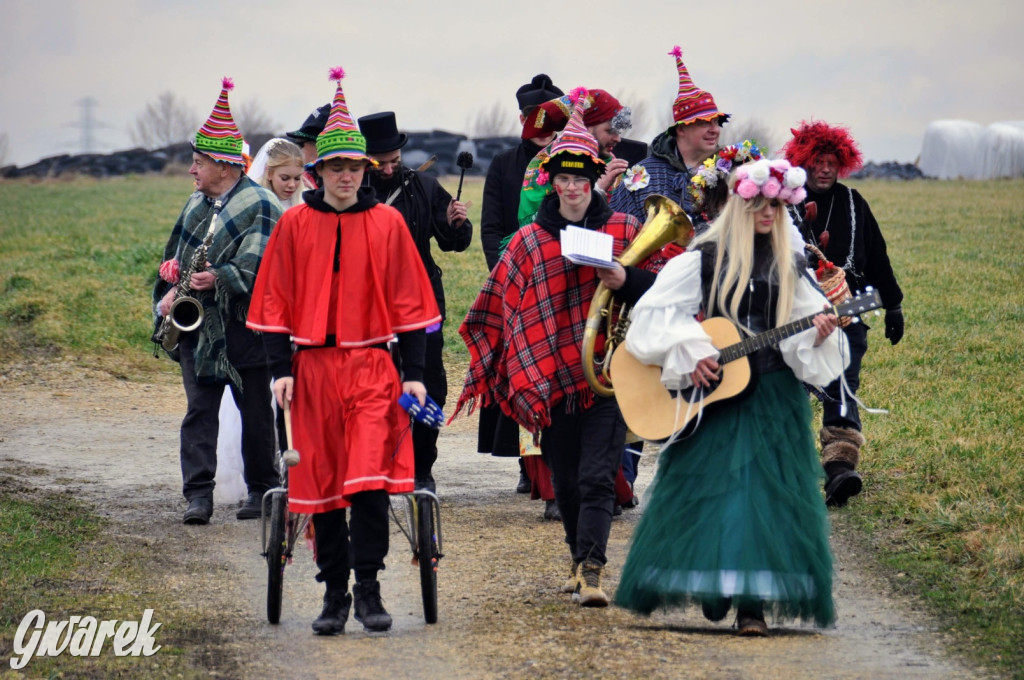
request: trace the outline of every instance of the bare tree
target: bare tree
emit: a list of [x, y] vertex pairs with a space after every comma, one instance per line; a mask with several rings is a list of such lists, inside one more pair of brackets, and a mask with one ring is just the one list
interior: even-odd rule
[[170, 91], [165, 91], [153, 102], [148, 103], [129, 128], [129, 134], [133, 143], [152, 149], [160, 148], [189, 140], [199, 127], [201, 120], [194, 110]]
[[722, 146], [736, 144], [748, 139], [755, 141], [766, 156], [770, 156], [777, 149], [775, 135], [768, 124], [756, 119], [748, 119], [731, 122], [723, 127], [720, 142]]
[[250, 139], [260, 135], [272, 135], [279, 124], [272, 119], [256, 98], [247, 101], [236, 107], [233, 107], [232, 114], [242, 136], [246, 139]]
[[0, 168], [6, 165], [7, 158], [9, 151], [9, 141], [8, 136], [5, 132], [0, 135]]
[[500, 99], [494, 102], [490, 107], [479, 111], [471, 125], [473, 137], [517, 136], [520, 131], [517, 118], [513, 117], [512, 113]]

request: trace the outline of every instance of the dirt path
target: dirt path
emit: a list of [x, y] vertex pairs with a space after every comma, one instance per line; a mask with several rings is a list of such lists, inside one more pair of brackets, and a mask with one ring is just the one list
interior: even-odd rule
[[[711, 625], [697, 612], [656, 614], [647, 620], [618, 609], [583, 611], [555, 590], [565, 575], [560, 525], [540, 519], [542, 505], [511, 492], [516, 476], [514, 462], [475, 454], [475, 418], [442, 431], [436, 476], [441, 497], [446, 555], [440, 568], [440, 622], [430, 627], [423, 624], [416, 572], [405, 539], [394, 531], [383, 591], [396, 628], [384, 636], [367, 636], [353, 620], [346, 635], [335, 638], [314, 638], [308, 625], [320, 610], [321, 587], [314, 582], [311, 552], [302, 546], [286, 572], [282, 624], [271, 627], [264, 618], [265, 565], [259, 556], [258, 523], [235, 521], [233, 508], [220, 503], [209, 527], [183, 526], [176, 434], [185, 403], [178, 383], [135, 384], [58, 364], [40, 373], [11, 369], [0, 380], [7, 402], [0, 423], [0, 471], [15, 471], [35, 485], [71, 489], [100, 508], [128, 547], [144, 547], [151, 573], [185, 606], [216, 613], [207, 621], [198, 615], [192, 643], [177, 643], [223, 677], [368, 678], [442, 677], [447, 679], [523, 677], [764, 678], [944, 678], [983, 677], [946, 654], [932, 624], [909, 601], [894, 596], [840, 530], [835, 531], [837, 627], [823, 632], [791, 625], [775, 629], [768, 639], [738, 639], [729, 630], [730, 621]], [[607, 584], [613, 591], [639, 511], [631, 511], [613, 523]], [[644, 457], [638, 489], [653, 477], [654, 457]], [[140, 596], [139, 609], [151, 606]]]

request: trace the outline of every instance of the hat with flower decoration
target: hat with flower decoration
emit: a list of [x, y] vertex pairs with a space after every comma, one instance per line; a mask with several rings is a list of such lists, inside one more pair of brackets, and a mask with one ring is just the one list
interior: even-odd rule
[[799, 127], [791, 130], [794, 136], [783, 147], [784, 156], [793, 164], [809, 168], [819, 156], [826, 154], [835, 154], [838, 166], [838, 176], [844, 178], [862, 167], [862, 153], [846, 127], [831, 126], [821, 121], [802, 121]]
[[317, 157], [312, 166], [333, 158], [347, 158], [375, 163], [366, 153], [366, 140], [353, 120], [349, 111], [341, 83], [345, 75], [343, 68], [339, 66], [330, 70], [329, 74], [330, 80], [338, 82], [327, 123], [316, 139]]
[[714, 193], [716, 188], [722, 189], [720, 200], [724, 201], [727, 191], [726, 185], [729, 174], [734, 169], [745, 163], [756, 161], [761, 159], [765, 156], [756, 141], [748, 139], [736, 144], [724, 147], [697, 167], [696, 171], [692, 176], [687, 189], [694, 200], [694, 209], [700, 211], [705, 210], [709, 194]]
[[696, 87], [682, 59], [682, 52], [681, 47], [677, 45], [668, 54], [675, 57], [678, 74], [678, 93], [673, 105], [673, 127], [692, 123], [696, 121], [706, 121], [719, 120], [726, 123], [731, 115], [719, 111], [712, 95], [708, 92]]
[[798, 204], [806, 198], [805, 184], [807, 176], [803, 168], [791, 165], [789, 161], [782, 159], [772, 160], [762, 159], [743, 165], [733, 172], [732, 191], [745, 200], [750, 200], [759, 195], [769, 199], [776, 199], [793, 205]]
[[561, 173], [585, 176], [593, 182], [603, 173], [605, 165], [599, 154], [599, 145], [595, 137], [587, 131], [583, 121], [588, 91], [580, 86], [569, 93], [574, 105], [573, 113], [561, 134], [552, 144], [548, 158], [541, 163], [541, 169], [550, 176]]
[[217, 101], [208, 119], [198, 131], [192, 144], [194, 150], [204, 154], [219, 162], [245, 166], [247, 161], [243, 158], [244, 142], [242, 137], [229, 109], [228, 92], [234, 88], [233, 80], [226, 76], [222, 81], [222, 89]]

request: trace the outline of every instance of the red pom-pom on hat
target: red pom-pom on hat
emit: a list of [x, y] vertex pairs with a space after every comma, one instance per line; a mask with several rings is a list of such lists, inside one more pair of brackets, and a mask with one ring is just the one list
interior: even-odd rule
[[673, 56], [677, 58], [681, 58], [682, 54], [681, 46], [677, 45], [667, 54]]
[[232, 78], [228, 77], [224, 77], [222, 80], [222, 85], [223, 89], [230, 91], [234, 89], [234, 83]]
[[340, 66], [329, 69], [329, 78], [331, 81], [340, 82], [344, 78], [345, 74], [344, 69]]

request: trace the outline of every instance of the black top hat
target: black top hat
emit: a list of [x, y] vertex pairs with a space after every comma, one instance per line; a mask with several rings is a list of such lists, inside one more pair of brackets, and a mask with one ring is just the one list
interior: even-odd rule
[[520, 87], [516, 93], [517, 102], [520, 110], [530, 107], [538, 106], [542, 103], [564, 95], [563, 91], [554, 85], [550, 77], [545, 74], [538, 74], [528, 83]]
[[314, 110], [306, 119], [300, 128], [294, 131], [285, 133], [286, 136], [300, 144], [311, 141], [315, 142], [317, 137], [323, 130], [328, 120], [331, 109], [331, 102], [328, 103]]
[[366, 140], [366, 154], [381, 154], [400, 149], [406, 145], [408, 138], [406, 134], [398, 132], [395, 114], [389, 110], [360, 117], [357, 121], [359, 128]]

